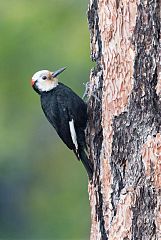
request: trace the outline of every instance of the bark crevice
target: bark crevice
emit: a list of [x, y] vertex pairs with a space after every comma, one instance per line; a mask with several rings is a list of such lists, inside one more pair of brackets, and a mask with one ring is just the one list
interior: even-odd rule
[[[91, 41], [91, 59], [96, 62], [96, 68], [91, 71], [90, 82], [91, 93], [88, 104], [89, 119], [88, 128], [88, 141], [90, 156], [94, 164], [94, 175], [90, 190], [92, 214], [92, 226], [91, 239], [116, 239], [147, 240], [156, 239], [159, 235], [159, 214], [155, 213], [160, 210], [159, 199], [159, 164], [159, 157], [155, 155], [160, 150], [159, 145], [161, 141], [161, 102], [157, 93], [156, 88], [158, 83], [159, 69], [159, 51], [160, 23], [159, 10], [160, 4], [158, 0], [150, 0], [130, 1], [125, 4], [119, 0], [110, 2], [103, 0], [90, 0], [88, 15], [89, 26]], [[134, 22], [134, 27], [131, 34], [126, 32], [133, 26], [130, 21]], [[136, 10], [134, 18], [133, 14], [133, 6]], [[132, 67], [125, 67], [130, 63]]]

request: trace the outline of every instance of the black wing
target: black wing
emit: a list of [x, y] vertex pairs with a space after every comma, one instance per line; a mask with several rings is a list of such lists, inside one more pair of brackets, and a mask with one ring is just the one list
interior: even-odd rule
[[63, 141], [70, 149], [75, 150], [75, 146], [73, 143], [71, 136], [69, 124], [69, 121], [74, 120], [75, 130], [76, 130], [76, 134], [81, 131], [85, 131], [84, 130], [86, 126], [86, 105], [81, 98], [74, 93], [71, 89], [62, 84], [59, 84], [56, 88], [49, 92], [42, 95], [41, 98], [41, 102], [43, 110], [47, 118], [52, 125], [56, 130], [58, 134]]

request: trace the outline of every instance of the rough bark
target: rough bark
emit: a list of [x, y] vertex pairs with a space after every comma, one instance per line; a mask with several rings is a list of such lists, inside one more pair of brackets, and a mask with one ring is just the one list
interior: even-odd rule
[[161, 102], [159, 97], [161, 90], [161, 85], [159, 59], [160, 15], [160, 2], [156, 0], [90, 0], [88, 12], [88, 16], [91, 44], [91, 58], [96, 63], [96, 67], [91, 70], [88, 107], [89, 121], [87, 132], [90, 157], [94, 164], [94, 171], [93, 182], [89, 184], [89, 193], [91, 208], [91, 239], [130, 240], [142, 240], [161, 239], [161, 128]]

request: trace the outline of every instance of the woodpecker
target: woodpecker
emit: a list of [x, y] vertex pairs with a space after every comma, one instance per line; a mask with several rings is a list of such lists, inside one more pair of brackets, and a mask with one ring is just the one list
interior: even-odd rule
[[75, 93], [68, 87], [62, 83], [58, 81], [57, 76], [67, 68], [62, 68], [54, 72], [47, 70], [42, 70], [35, 73], [32, 78], [32, 86], [35, 91], [40, 95], [41, 106], [46, 117], [50, 123], [55, 129], [57, 133], [62, 140], [67, 146], [70, 149], [74, 152], [78, 160], [81, 160], [88, 174], [89, 179], [92, 180], [93, 171], [93, 167], [90, 161], [87, 156], [87, 150], [85, 138], [85, 130], [87, 122], [87, 106], [85, 102]]

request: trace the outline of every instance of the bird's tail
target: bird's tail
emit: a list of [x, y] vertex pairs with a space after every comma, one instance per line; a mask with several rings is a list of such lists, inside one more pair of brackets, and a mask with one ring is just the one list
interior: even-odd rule
[[93, 175], [93, 166], [89, 159], [88, 158], [85, 151], [83, 150], [85, 149], [81, 149], [79, 152], [79, 157], [83, 164], [87, 172], [89, 179], [90, 181], [92, 179]]

